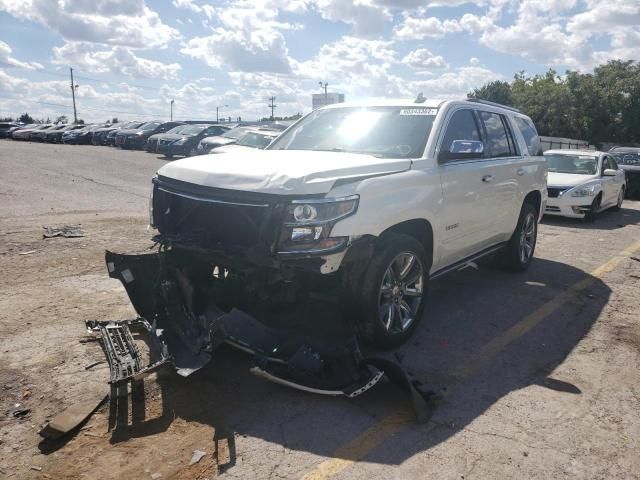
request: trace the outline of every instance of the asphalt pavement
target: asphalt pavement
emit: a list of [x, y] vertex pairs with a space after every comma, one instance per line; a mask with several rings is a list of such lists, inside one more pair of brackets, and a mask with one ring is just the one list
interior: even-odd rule
[[[83, 319], [128, 318], [134, 314], [119, 283], [107, 278], [102, 258], [104, 248], [143, 250], [151, 244], [146, 226], [151, 175], [167, 161], [153, 154], [102, 147], [34, 144], [0, 140], [0, 256], [5, 274], [0, 284], [0, 350], [5, 358], [0, 366], [0, 381], [5, 387], [1, 407], [6, 410], [30, 388], [31, 419], [0, 422], [0, 473], [14, 472], [17, 478], [40, 478], [45, 472], [53, 478], [149, 478], [156, 472], [164, 478], [325, 478], [356, 479], [423, 478], [446, 479], [495, 478], [640, 478], [640, 288], [640, 202], [626, 200], [621, 210], [604, 212], [595, 223], [546, 217], [540, 226], [535, 259], [527, 273], [505, 273], [484, 262], [432, 282], [425, 317], [412, 340], [397, 351], [414, 377], [448, 391], [429, 423], [416, 424], [406, 395], [392, 383], [381, 384], [356, 399], [324, 397], [292, 390], [250, 375], [247, 355], [223, 347], [210, 365], [185, 380], [167, 370], [144, 380], [142, 397], [132, 397], [132, 413], [124, 416], [125, 430], [109, 430], [109, 411], [101, 409], [86, 427], [96, 436], [80, 434], [51, 448], [40, 445], [34, 428], [56, 409], [83, 397], [82, 381], [98, 389], [107, 371], [86, 372], [79, 366], [102, 357], [95, 345], [78, 345]], [[81, 222], [88, 235], [80, 239], [41, 240], [41, 225]], [[208, 452], [200, 467], [187, 465], [194, 448]]]

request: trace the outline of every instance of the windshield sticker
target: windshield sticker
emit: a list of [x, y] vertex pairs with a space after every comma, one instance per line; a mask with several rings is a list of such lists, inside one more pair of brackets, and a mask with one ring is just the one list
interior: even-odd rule
[[438, 109], [434, 108], [405, 108], [400, 110], [400, 116], [433, 116], [437, 114]]

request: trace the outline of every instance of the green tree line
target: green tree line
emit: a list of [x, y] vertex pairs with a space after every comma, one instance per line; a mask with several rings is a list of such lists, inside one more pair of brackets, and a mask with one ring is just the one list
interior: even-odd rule
[[640, 63], [632, 61], [622, 61], [616, 60], [596, 67], [592, 73], [582, 73], [575, 71], [567, 71], [564, 77], [559, 76], [555, 70], [551, 69], [544, 74], [529, 76], [522, 72], [516, 74], [513, 81], [491, 81], [469, 93], [468, 97], [483, 99], [515, 107], [532, 118], [540, 135], [562, 137], [587, 140], [592, 144], [598, 145], [604, 142], [623, 144], [640, 144]]

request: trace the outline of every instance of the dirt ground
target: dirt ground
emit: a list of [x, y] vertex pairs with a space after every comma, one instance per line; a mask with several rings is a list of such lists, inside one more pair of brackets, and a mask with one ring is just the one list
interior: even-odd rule
[[[509, 275], [485, 265], [455, 273], [432, 284], [426, 316], [414, 339], [400, 349], [404, 364], [420, 379], [447, 386], [449, 393], [426, 426], [414, 423], [405, 394], [387, 382], [355, 399], [321, 397], [288, 389], [250, 375], [248, 356], [223, 347], [208, 366], [185, 380], [166, 368], [133, 385], [130, 397], [121, 400], [116, 411], [106, 401], [77, 433], [57, 441], [43, 441], [37, 432], [48, 419], [68, 406], [108, 394], [106, 364], [84, 368], [104, 358], [98, 343], [85, 341], [84, 321], [135, 318], [121, 283], [107, 278], [103, 251], [141, 252], [151, 247], [146, 211], [151, 176], [166, 161], [150, 154], [99, 147], [32, 144], [0, 140], [0, 360], [0, 479], [71, 479], [330, 478], [356, 479], [421, 478], [454, 479], [493, 478], [640, 478], [640, 202], [626, 201], [621, 211], [604, 213], [593, 225], [565, 219], [545, 219], [541, 225], [536, 257], [528, 273]], [[42, 239], [43, 225], [81, 224], [86, 234], [82, 237]], [[195, 449], [207, 453], [198, 463], [188, 465]]]

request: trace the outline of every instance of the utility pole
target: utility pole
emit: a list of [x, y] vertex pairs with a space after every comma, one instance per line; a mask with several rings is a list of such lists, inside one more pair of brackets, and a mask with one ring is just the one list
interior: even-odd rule
[[70, 66], [71, 87], [73, 105], [74, 117], [74, 123], [77, 123], [77, 113], [76, 109], [75, 92], [76, 85], [74, 83], [73, 74], [73, 70]]
[[324, 82], [320, 81], [319, 84], [322, 87], [320, 88], [324, 88], [325, 100], [326, 103], [328, 99], [327, 86], [328, 88], [328, 83], [326, 82], [322, 83]]
[[276, 105], [275, 104], [275, 96], [271, 96], [273, 97], [270, 97], [270, 104], [268, 105], [271, 109], [271, 119], [273, 122], [274, 118], [274, 109], [278, 106]]
[[173, 99], [170, 102], [170, 121], [173, 121], [173, 106], [175, 102]]
[[229, 106], [225, 104], [226, 105], [220, 106], [216, 106], [216, 123], [219, 123], [219, 109], [225, 107], [223, 108], [227, 108]]

